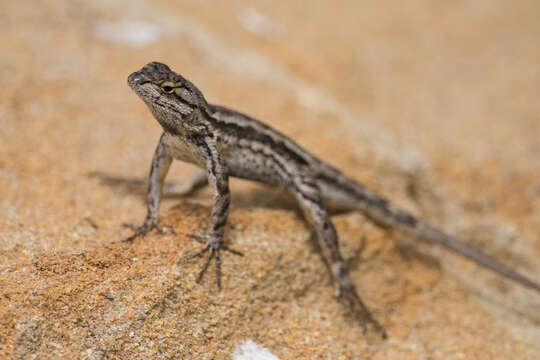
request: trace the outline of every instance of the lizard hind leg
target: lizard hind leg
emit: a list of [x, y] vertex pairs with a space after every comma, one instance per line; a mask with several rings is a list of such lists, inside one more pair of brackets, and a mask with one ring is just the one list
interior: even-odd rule
[[171, 197], [186, 197], [191, 195], [208, 184], [208, 180], [207, 173], [204, 169], [198, 168], [193, 176], [185, 183], [180, 186], [173, 186], [169, 188], [165, 187], [164, 192], [166, 196]]
[[381, 335], [384, 340], [388, 337], [385, 329], [373, 316], [358, 294], [356, 289], [349, 276], [348, 269], [343, 265], [346, 263], [336, 263], [331, 269], [336, 288], [336, 292], [335, 294], [344, 304], [349, 312], [351, 312], [360, 322], [365, 335], [367, 331], [367, 324], [370, 323]]
[[298, 202], [307, 221], [311, 226], [314, 231], [320, 247], [323, 260], [328, 264], [336, 291], [336, 295], [344, 304], [359, 320], [365, 334], [367, 330], [367, 324], [372, 324], [375, 329], [380, 332], [383, 338], [386, 338], [386, 331], [372, 315], [358, 294], [355, 286], [350, 278], [348, 267], [340, 252], [339, 247], [337, 233], [333, 224], [326, 210], [323, 205], [319, 188], [316, 181], [309, 176], [298, 176], [294, 181], [290, 190]]

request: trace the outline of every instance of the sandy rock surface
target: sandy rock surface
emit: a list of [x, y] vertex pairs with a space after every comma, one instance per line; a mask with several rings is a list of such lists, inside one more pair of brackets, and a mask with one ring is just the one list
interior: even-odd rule
[[[143, 221], [147, 170], [161, 130], [143, 104], [128, 88], [125, 77], [151, 60], [163, 61], [198, 85], [209, 101], [228, 105], [264, 120], [328, 161], [414, 213], [463, 238], [532, 277], [540, 279], [540, 94], [538, 1], [505, 2], [345, 1], [339, 3], [319, 1], [277, 5], [272, 1], [193, 2], [189, 1], [0, 1], [0, 241], [0, 359], [230, 359], [236, 348], [249, 338], [281, 359], [539, 359], [540, 355], [540, 297], [444, 251], [377, 227], [359, 213], [334, 216], [345, 256], [350, 259], [353, 279], [367, 304], [390, 334], [384, 342], [373, 331], [364, 337], [360, 327], [333, 297], [329, 276], [293, 203], [278, 191], [244, 181], [232, 180], [233, 201], [226, 240], [247, 256], [223, 255], [223, 290], [217, 293], [213, 266], [200, 285], [194, 281], [203, 263], [190, 257], [201, 245], [186, 235], [206, 229], [211, 207], [211, 193], [207, 188], [187, 198], [167, 197], [162, 206], [162, 223], [172, 226], [176, 234], [151, 234], [129, 245], [118, 243]], [[168, 178], [170, 188], [181, 185], [194, 168], [175, 162]], [[357, 252], [365, 236], [365, 249]]]

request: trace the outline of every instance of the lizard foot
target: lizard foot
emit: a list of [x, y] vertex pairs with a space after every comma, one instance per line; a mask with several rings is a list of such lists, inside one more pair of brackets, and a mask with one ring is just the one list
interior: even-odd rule
[[355, 288], [351, 283], [350, 286], [340, 286], [338, 290], [338, 297], [342, 300], [349, 311], [353, 312], [357, 319], [360, 321], [364, 335], [367, 333], [367, 325], [372, 324], [375, 329], [380, 333], [382, 338], [385, 339], [387, 338], [387, 334], [385, 329], [373, 316], [367, 307], [358, 295]]
[[221, 263], [220, 250], [228, 251], [234, 254], [240, 256], [245, 255], [241, 252], [231, 248], [224, 244], [222, 238], [212, 235], [188, 234], [188, 236], [202, 243], [202, 240], [206, 240], [203, 248], [198, 252], [190, 257], [193, 258], [198, 257], [202, 255], [208, 251], [208, 256], [207, 254], [206, 260], [197, 278], [196, 282], [200, 283], [213, 257], [216, 261], [216, 277], [218, 289], [221, 290]]
[[151, 219], [146, 219], [144, 224], [136, 229], [132, 235], [121, 241], [124, 242], [131, 242], [139, 237], [143, 237], [149, 232], [154, 229], [157, 229], [159, 233], [163, 234], [168, 233], [176, 234], [174, 230], [171, 226], [162, 226], [157, 223], [157, 220]]

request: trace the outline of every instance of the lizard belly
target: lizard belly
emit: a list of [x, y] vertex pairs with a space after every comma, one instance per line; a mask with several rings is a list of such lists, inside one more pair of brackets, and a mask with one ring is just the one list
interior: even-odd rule
[[225, 157], [225, 161], [230, 175], [231, 176], [252, 180], [272, 185], [282, 185], [284, 182], [284, 172], [280, 167], [276, 160], [271, 157], [261, 153], [256, 153], [249, 149], [235, 148], [237, 149], [230, 149]]
[[204, 158], [200, 154], [200, 153], [195, 145], [183, 140], [176, 136], [172, 135], [166, 134], [165, 139], [165, 145], [166, 145], [168, 154], [175, 159], [195, 164], [202, 168], [206, 168], [206, 163]]

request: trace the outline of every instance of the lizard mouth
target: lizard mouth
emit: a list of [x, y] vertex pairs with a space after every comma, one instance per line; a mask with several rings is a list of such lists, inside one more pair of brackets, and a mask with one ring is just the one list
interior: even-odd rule
[[150, 98], [158, 96], [156, 88], [155, 90], [152, 85], [151, 87], [152, 80], [149, 79], [148, 76], [140, 71], [138, 71], [128, 75], [127, 82], [130, 88], [141, 98], [146, 101]]

